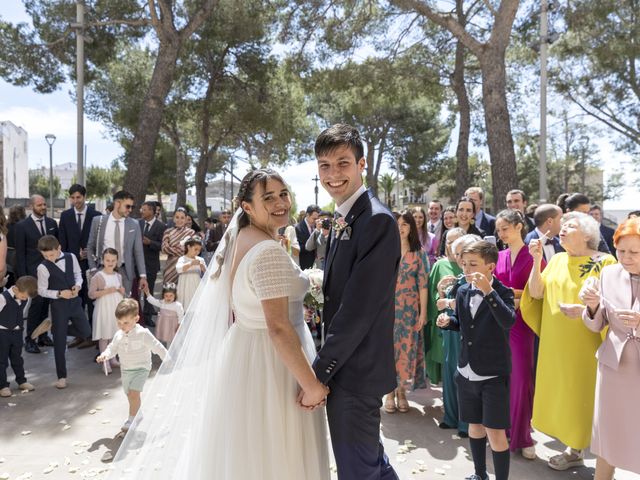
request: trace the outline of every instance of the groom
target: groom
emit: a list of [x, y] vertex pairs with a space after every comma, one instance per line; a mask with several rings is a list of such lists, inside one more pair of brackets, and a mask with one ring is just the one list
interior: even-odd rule
[[362, 176], [365, 166], [363, 143], [357, 130], [349, 125], [337, 124], [322, 132], [314, 144], [321, 183], [335, 201], [340, 218], [334, 222], [326, 257], [323, 291], [326, 340], [313, 365], [317, 378], [331, 389], [326, 403], [328, 420], [339, 480], [398, 480], [397, 475], [389, 463], [380, 440], [380, 410], [382, 396], [396, 388], [393, 335], [395, 286], [400, 253], [400, 240], [396, 221], [386, 207], [363, 186]]

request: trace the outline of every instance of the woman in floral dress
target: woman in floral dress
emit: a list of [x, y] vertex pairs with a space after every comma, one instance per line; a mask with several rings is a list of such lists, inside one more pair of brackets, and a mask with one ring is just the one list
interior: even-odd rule
[[176, 267], [178, 260], [184, 253], [183, 239], [194, 236], [195, 234], [194, 230], [186, 226], [187, 220], [187, 212], [184, 208], [180, 207], [175, 210], [173, 218], [175, 227], [166, 229], [163, 237], [162, 246], [162, 252], [166, 254], [167, 258], [163, 275], [163, 283], [177, 283], [178, 279], [178, 274]]
[[401, 258], [396, 285], [394, 337], [396, 369], [398, 381], [398, 386], [395, 391], [388, 394], [385, 401], [385, 411], [392, 413], [397, 410], [403, 413], [409, 411], [406, 389], [426, 388], [424, 364], [423, 328], [426, 322], [429, 265], [427, 253], [422, 250], [414, 218], [411, 211], [405, 210], [397, 218], [401, 241]]

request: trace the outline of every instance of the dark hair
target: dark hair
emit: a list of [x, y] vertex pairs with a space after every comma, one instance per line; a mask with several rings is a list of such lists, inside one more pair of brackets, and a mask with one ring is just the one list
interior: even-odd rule
[[51, 235], [44, 235], [38, 240], [37, 247], [40, 252], [46, 252], [56, 250], [60, 245], [59, 241], [55, 236]]
[[557, 212], [558, 205], [550, 204], [542, 204], [535, 209], [534, 216], [534, 222], [537, 228], [542, 226], [548, 219], [553, 218], [559, 215], [562, 215], [562, 212]]
[[513, 189], [509, 191], [508, 190], [507, 195], [520, 195], [524, 203], [525, 202], [527, 201], [527, 197], [524, 191], [523, 191], [519, 189]]
[[86, 189], [83, 185], [79, 184], [74, 184], [70, 186], [68, 191], [69, 195], [70, 196], [74, 194], [75, 193], [80, 193], [84, 198], [86, 195]]
[[462, 255], [467, 254], [476, 254], [480, 256], [485, 263], [497, 263], [498, 259], [498, 250], [496, 246], [489, 242], [484, 240], [480, 240], [466, 246], [462, 250]]
[[326, 216], [333, 217], [333, 213], [329, 211], [321, 210], [319, 214], [321, 216]]
[[560, 207], [562, 211], [563, 214], [567, 211], [566, 206], [566, 200], [569, 196], [571, 194], [567, 193], [562, 193], [557, 197], [556, 201], [556, 205]]
[[626, 218], [639, 217], [640, 217], [640, 210], [636, 210], [628, 213], [628, 217]]
[[37, 283], [37, 279], [35, 277], [26, 275], [21, 277], [16, 280], [15, 286], [20, 292], [25, 293], [31, 298], [35, 297], [38, 293]]
[[102, 253], [102, 257], [104, 260], [104, 256], [107, 254], [114, 255], [119, 258], [119, 254], [117, 250], [113, 248], [109, 247], [107, 248], [105, 248]]
[[[469, 197], [465, 196], [463, 196], [456, 202], [454, 213], [457, 213], [458, 208], [460, 203], [465, 202], [471, 203], [472, 205], [474, 215], [477, 213], [475, 203]], [[470, 187], [473, 188], [475, 187]]]
[[[242, 202], [252, 203], [255, 191], [255, 188], [258, 184], [265, 188], [268, 180], [273, 179], [278, 181], [285, 185], [286, 185], [280, 174], [269, 168], [260, 168], [252, 171], [246, 174], [241, 183], [239, 189], [236, 199], [238, 206], [241, 206]], [[239, 230], [250, 225], [250, 220], [248, 215], [243, 209], [238, 218], [238, 228]]]
[[25, 208], [21, 205], [15, 205], [9, 208], [8, 226], [14, 224], [26, 218], [26, 212]]
[[202, 246], [202, 240], [197, 236], [192, 236], [187, 238], [184, 244], [184, 250], [185, 254], [187, 253], [190, 246], [198, 245]]
[[146, 206], [150, 208], [154, 213], [158, 202], [154, 201], [146, 201], [144, 202], [143, 202], [142, 206]]
[[331, 152], [340, 147], [346, 146], [350, 148], [355, 157], [356, 162], [364, 157], [364, 148], [362, 139], [359, 132], [356, 128], [346, 124], [336, 124], [322, 131], [316, 140], [314, 148], [315, 156], [319, 157]]
[[573, 211], [579, 207], [577, 206], [588, 204], [586, 205], [591, 205], [590, 199], [585, 195], [581, 193], [574, 193], [567, 197], [565, 201], [565, 206], [568, 211]]
[[[420, 241], [418, 232], [412, 211], [407, 209], [400, 212], [397, 220], [401, 219], [409, 225], [410, 229], [408, 237], [410, 251], [413, 252], [420, 251], [422, 247]], [[425, 222], [426, 224], [426, 217]]]
[[528, 217], [533, 218], [535, 211], [538, 208], [539, 204], [533, 203], [527, 206], [525, 210], [525, 213]]
[[196, 233], [201, 231], [202, 230], [200, 226], [196, 221], [193, 216], [189, 211], [188, 213], [187, 211], [186, 216], [191, 219], [191, 226], [190, 228]]
[[116, 308], [115, 312], [115, 316], [117, 319], [121, 319], [125, 317], [135, 316], [138, 315], [139, 309], [139, 304], [135, 299], [131, 298], [125, 298], [119, 302]]
[[6, 235], [8, 231], [8, 228], [7, 219], [5, 216], [3, 208], [0, 205], [0, 232], [2, 235]]
[[173, 293], [175, 298], [177, 295], [177, 287], [175, 283], [167, 283], [162, 285], [162, 290], [161, 294], [163, 297], [165, 293]]
[[134, 196], [130, 193], [128, 191], [122, 190], [117, 192], [116, 192], [113, 197], [113, 201], [124, 200], [134, 200]]
[[522, 239], [524, 240], [528, 231], [528, 228], [523, 214], [519, 210], [511, 209], [506, 209], [499, 212], [496, 217], [496, 220], [501, 219], [505, 221], [514, 227], [519, 224], [522, 225], [521, 231], [520, 231]]
[[184, 207], [176, 207], [173, 214], [174, 215], [179, 212], [184, 214], [186, 217], [188, 214], [188, 210]]
[[430, 203], [434, 203], [438, 204], [441, 210], [444, 210], [444, 207], [441, 201], [437, 199], [434, 199], [429, 202], [428, 201], [427, 207]]
[[596, 210], [600, 211], [601, 213], [602, 211], [602, 210], [600, 206], [596, 204], [595, 204], [591, 206], [590, 211], [590, 212]]
[[321, 211], [320, 207], [317, 205], [311, 204], [313, 205], [309, 205], [306, 209], [306, 214], [309, 215], [315, 212], [320, 213]]

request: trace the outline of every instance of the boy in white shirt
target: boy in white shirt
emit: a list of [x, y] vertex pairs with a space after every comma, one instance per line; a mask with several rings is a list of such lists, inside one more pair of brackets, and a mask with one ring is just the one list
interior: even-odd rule
[[96, 362], [102, 363], [118, 355], [121, 367], [123, 389], [128, 398], [129, 404], [129, 416], [122, 428], [123, 432], [127, 432], [141, 406], [141, 394], [145, 382], [149, 375], [151, 368], [151, 352], [156, 353], [163, 361], [167, 354], [167, 350], [153, 335], [149, 330], [139, 325], [139, 306], [136, 300], [129, 298], [123, 300], [118, 304], [115, 313], [119, 330], [104, 351], [96, 358]]

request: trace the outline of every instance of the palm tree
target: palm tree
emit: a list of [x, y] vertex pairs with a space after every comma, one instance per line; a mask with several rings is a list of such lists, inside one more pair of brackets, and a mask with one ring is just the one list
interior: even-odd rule
[[379, 185], [384, 192], [385, 196], [385, 202], [391, 209], [391, 194], [395, 187], [395, 176], [389, 173], [386, 173], [380, 176]]

